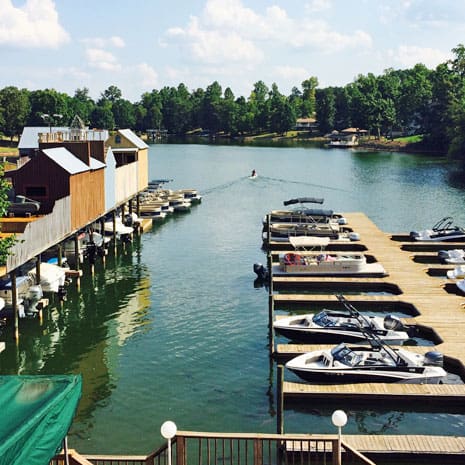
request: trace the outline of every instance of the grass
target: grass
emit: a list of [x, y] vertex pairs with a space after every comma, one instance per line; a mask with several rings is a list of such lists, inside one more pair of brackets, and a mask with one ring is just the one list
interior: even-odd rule
[[413, 143], [417, 143], [422, 141], [423, 139], [423, 135], [411, 135], [413, 136], [402, 137], [394, 139], [396, 141], [410, 144]]

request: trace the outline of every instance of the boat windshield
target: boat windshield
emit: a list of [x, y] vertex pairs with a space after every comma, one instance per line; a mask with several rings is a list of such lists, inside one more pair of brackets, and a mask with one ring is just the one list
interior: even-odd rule
[[331, 355], [333, 356], [333, 360], [344, 364], [348, 366], [354, 366], [358, 365], [361, 361], [362, 357], [343, 344], [340, 344], [331, 350]]
[[313, 316], [313, 322], [321, 326], [327, 327], [329, 326], [333, 326], [334, 324], [330, 317], [328, 315], [325, 311], [322, 311]]

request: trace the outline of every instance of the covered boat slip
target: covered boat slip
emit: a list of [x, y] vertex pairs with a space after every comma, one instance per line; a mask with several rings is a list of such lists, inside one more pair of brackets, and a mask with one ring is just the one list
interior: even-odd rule
[[71, 425], [81, 394], [82, 380], [80, 375], [57, 375], [55, 376], [0, 376], [0, 409], [2, 416], [0, 423], [0, 465], [46, 465], [61, 448], [63, 441]]

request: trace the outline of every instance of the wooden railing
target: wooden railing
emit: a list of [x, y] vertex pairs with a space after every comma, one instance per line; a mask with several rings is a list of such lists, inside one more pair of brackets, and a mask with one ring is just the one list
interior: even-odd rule
[[[80, 462], [74, 457], [70, 465], [182, 465], [334, 465], [338, 465], [339, 455], [339, 442], [337, 437], [333, 435], [322, 436], [233, 433], [212, 433], [179, 431], [172, 441], [171, 456], [169, 461], [167, 443], [147, 456], [84, 455], [85, 462]], [[341, 446], [341, 453], [343, 465], [376, 465], [372, 461], [342, 441]], [[49, 465], [65, 465], [61, 459], [54, 461]]]

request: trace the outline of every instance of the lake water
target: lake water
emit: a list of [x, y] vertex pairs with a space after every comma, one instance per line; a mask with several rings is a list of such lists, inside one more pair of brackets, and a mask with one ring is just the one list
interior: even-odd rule
[[[402, 232], [429, 227], [443, 216], [452, 215], [458, 224], [465, 225], [464, 189], [450, 184], [447, 164], [441, 159], [394, 153], [374, 153], [302, 147], [268, 147], [159, 144], [150, 147], [150, 178], [171, 178], [170, 188], [197, 188], [204, 199], [188, 213], [173, 216], [115, 255], [109, 255], [105, 269], [99, 264], [93, 279], [86, 272], [80, 294], [72, 287], [63, 306], [53, 301], [41, 324], [37, 321], [21, 321], [21, 337], [18, 349], [9, 341], [6, 351], [0, 355], [1, 374], [38, 374], [83, 373], [84, 384], [82, 399], [69, 436], [69, 446], [85, 453], [146, 453], [161, 445], [160, 426], [166, 420], [174, 420], [181, 430], [247, 432], [276, 432], [276, 370], [268, 355], [268, 302], [266, 289], [254, 287], [253, 263], [266, 261], [261, 246], [261, 224], [263, 216], [272, 209], [281, 208], [284, 199], [306, 196], [324, 197], [324, 206], [341, 212], [362, 211], [385, 232]], [[345, 409], [349, 415], [346, 433], [425, 434], [464, 435], [464, 413], [423, 410], [409, 411], [393, 408], [361, 407], [351, 404], [335, 406], [309, 403], [289, 405], [284, 414], [285, 432], [334, 433], [330, 417], [335, 407]], [[247, 178], [253, 168], [258, 171], [258, 179]]]

